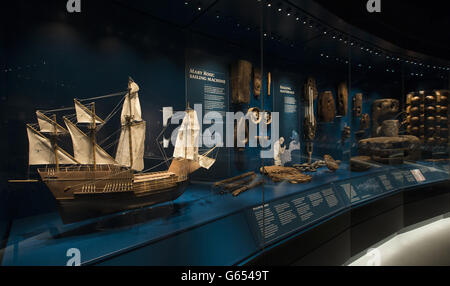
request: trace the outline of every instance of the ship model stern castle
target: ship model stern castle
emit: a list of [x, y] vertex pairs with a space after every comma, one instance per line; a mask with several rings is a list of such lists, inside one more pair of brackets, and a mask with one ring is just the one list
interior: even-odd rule
[[[200, 128], [196, 112], [188, 107], [178, 132], [173, 155], [169, 169], [165, 171], [150, 172], [144, 169], [144, 158], [146, 123], [142, 118], [141, 108], [138, 94], [139, 86], [130, 78], [128, 84], [128, 90], [122, 100], [122, 109], [120, 117], [121, 127], [115, 159], [110, 155], [96, 142], [96, 132], [109, 120], [102, 120], [95, 112], [95, 102], [85, 105], [81, 102], [88, 101], [74, 99], [75, 115], [63, 117], [66, 128], [57, 123], [56, 115], [50, 116], [49, 111], [36, 111], [38, 124], [27, 124], [27, 131], [29, 142], [29, 165], [46, 165], [36, 171], [57, 201], [63, 218], [72, 215], [77, 216], [81, 213], [101, 215], [129, 209], [137, 208], [174, 200], [184, 193], [189, 181], [189, 175], [200, 168], [209, 169], [216, 160], [207, 156], [214, 148], [202, 155], [198, 154], [198, 143]], [[74, 152], [73, 156], [57, 145], [57, 136], [70, 133]], [[88, 130], [87, 134], [80, 129], [81, 125]]]

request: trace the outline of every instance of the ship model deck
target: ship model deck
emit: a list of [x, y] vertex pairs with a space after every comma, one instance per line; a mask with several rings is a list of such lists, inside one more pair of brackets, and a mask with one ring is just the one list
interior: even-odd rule
[[[80, 100], [74, 99], [76, 115], [63, 116], [66, 129], [57, 123], [56, 115], [48, 116], [49, 111], [36, 111], [38, 124], [26, 124], [29, 142], [29, 165], [45, 165], [45, 168], [38, 168], [37, 171], [42, 181], [52, 193], [59, 205], [63, 221], [72, 221], [71, 217], [83, 217], [83, 213], [89, 217], [171, 201], [182, 195], [188, 183], [189, 175], [200, 168], [210, 168], [216, 160], [206, 156], [215, 148], [202, 155], [198, 154], [198, 138], [200, 129], [196, 112], [188, 107], [178, 132], [173, 155], [168, 171], [150, 172], [144, 169], [144, 156], [146, 123], [142, 118], [141, 109], [138, 95], [139, 87], [130, 77], [128, 85], [128, 90], [125, 94], [120, 118], [121, 124], [120, 137], [118, 141], [115, 158], [109, 155], [96, 141], [96, 132], [109, 120], [111, 115], [105, 121], [95, 114], [95, 102], [85, 105]], [[58, 146], [56, 138], [66, 133], [70, 134], [74, 152], [73, 156]], [[83, 125], [89, 130], [88, 135], [80, 129]], [[50, 134], [49, 138], [43, 134]]]

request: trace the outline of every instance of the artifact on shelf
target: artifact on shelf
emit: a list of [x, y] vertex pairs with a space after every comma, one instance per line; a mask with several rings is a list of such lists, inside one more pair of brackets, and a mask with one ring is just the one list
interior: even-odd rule
[[316, 172], [318, 168], [324, 167], [326, 166], [326, 162], [322, 160], [318, 160], [310, 164], [306, 163], [298, 164], [293, 164], [293, 167], [302, 172]]
[[444, 145], [448, 143], [448, 129], [449, 127], [448, 112], [449, 101], [448, 100], [449, 90], [436, 90], [434, 91], [422, 91], [408, 93], [406, 99], [406, 119], [405, 121], [407, 133], [419, 137], [422, 143], [429, 145]]
[[351, 137], [351, 128], [352, 127], [345, 125], [342, 131], [341, 138], [342, 142], [343, 142], [347, 139]]
[[338, 169], [341, 162], [340, 160], [335, 160], [329, 155], [325, 155], [323, 160], [318, 160], [314, 162], [311, 164], [306, 163], [300, 164], [293, 164], [293, 167], [302, 172], [317, 172], [317, 169], [321, 168], [326, 166], [329, 170], [334, 171]]
[[334, 98], [332, 92], [330, 91], [325, 91], [319, 95], [318, 104], [318, 117], [319, 121], [324, 122], [333, 122], [334, 120], [336, 111]]
[[358, 140], [359, 140], [366, 136], [366, 130], [370, 128], [370, 118], [368, 114], [366, 113], [364, 114], [362, 114], [361, 117], [359, 126], [359, 130], [355, 132], [355, 135]]
[[265, 183], [264, 179], [260, 179], [260, 180], [253, 182], [247, 185], [245, 185], [233, 191], [232, 194], [235, 197], [241, 194], [242, 193], [247, 191], [251, 189], [259, 186]]
[[353, 98], [353, 115], [356, 117], [358, 117], [362, 115], [362, 114], [363, 94], [361, 93], [356, 93], [354, 97]]
[[395, 117], [399, 112], [399, 101], [395, 99], [380, 99], [374, 101], [372, 105], [372, 136], [374, 137], [381, 136], [381, 125], [383, 121], [396, 118]]
[[240, 175], [225, 179], [214, 183], [213, 186], [214, 187], [219, 187], [232, 182], [251, 176], [255, 174], [256, 173], [252, 171]]
[[371, 156], [355, 156], [350, 159], [350, 169], [351, 171], [360, 172], [366, 171], [372, 168], [374, 164], [369, 162], [371, 161]]
[[333, 172], [339, 169], [340, 161], [337, 161], [333, 159], [330, 155], [324, 155], [324, 160], [328, 169]]
[[259, 68], [255, 67], [253, 70], [253, 93], [255, 98], [258, 99], [261, 94], [262, 84], [262, 78], [261, 71]]
[[[80, 100], [74, 99], [76, 115], [63, 117], [67, 130], [56, 122], [56, 115], [51, 119], [44, 110], [38, 112], [38, 125], [27, 124], [29, 144], [29, 165], [46, 165], [46, 167], [36, 169], [41, 179], [48, 187], [66, 215], [62, 216], [63, 221], [69, 221], [71, 215], [86, 214], [99, 215], [127, 209], [141, 207], [172, 200], [182, 195], [188, 183], [189, 175], [201, 167], [208, 169], [214, 164], [215, 160], [207, 156], [214, 148], [200, 156], [198, 151], [199, 125], [196, 112], [188, 107], [178, 133], [172, 161], [168, 171], [152, 172], [143, 171], [144, 167], [143, 159], [145, 146], [146, 123], [143, 119], [138, 94], [139, 86], [130, 78], [128, 84], [128, 91], [118, 94], [124, 97], [122, 103], [120, 136], [115, 158], [111, 157], [96, 141], [97, 131], [107, 123], [110, 117], [103, 121], [95, 112], [95, 103], [85, 104], [90, 99]], [[69, 133], [73, 145], [74, 157], [57, 145], [56, 136]], [[81, 124], [87, 127], [89, 134], [85, 134], [80, 128]], [[186, 145], [187, 140], [194, 145]], [[50, 134], [49, 140], [44, 134]]]
[[345, 116], [347, 115], [348, 107], [348, 92], [347, 83], [343, 82], [338, 85], [337, 100], [337, 115], [341, 116]]
[[365, 113], [366, 114], [362, 114], [360, 121], [360, 130], [365, 130], [370, 128], [370, 118], [369, 114]]
[[394, 137], [377, 137], [359, 140], [359, 150], [360, 154], [370, 156], [373, 161], [386, 164], [401, 164], [405, 160], [416, 160], [418, 156], [417, 152], [421, 144], [419, 138], [409, 135], [402, 135]]
[[232, 104], [248, 104], [250, 101], [250, 89], [252, 70], [252, 65], [249, 61], [243, 60], [238, 60], [232, 64], [231, 69], [231, 78], [232, 100]]
[[387, 137], [395, 137], [399, 135], [399, 132], [400, 124], [398, 120], [384, 120], [381, 125], [379, 134], [382, 136]]
[[272, 179], [273, 182], [278, 182], [287, 181], [293, 184], [303, 183], [310, 182], [313, 178], [310, 176], [302, 173], [294, 167], [272, 166], [265, 166], [260, 168], [260, 172], [265, 175]]
[[253, 172], [249, 172], [249, 173], [238, 176], [231, 178], [224, 183], [223, 182], [219, 185], [221, 186], [220, 194], [232, 193], [241, 188], [249, 186], [256, 179], [257, 175]]
[[254, 174], [249, 177], [244, 178], [240, 180], [236, 181], [223, 185], [223, 190], [227, 190], [230, 191], [234, 190], [244, 185], [249, 183], [255, 179], [256, 178], [256, 174]]

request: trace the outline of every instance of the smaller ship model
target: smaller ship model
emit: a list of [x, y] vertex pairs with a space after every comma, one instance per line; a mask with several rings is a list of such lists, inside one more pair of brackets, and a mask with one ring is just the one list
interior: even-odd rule
[[[147, 206], [174, 200], [183, 194], [189, 181], [189, 175], [200, 168], [209, 169], [216, 160], [207, 156], [214, 148], [201, 155], [198, 148], [198, 143], [200, 128], [196, 112], [188, 107], [178, 132], [171, 163], [167, 171], [148, 172], [144, 170], [144, 158], [146, 123], [143, 119], [138, 93], [140, 87], [130, 78], [128, 84], [128, 90], [123, 98], [120, 119], [121, 125], [120, 136], [115, 157], [110, 156], [96, 141], [96, 133], [106, 122], [95, 113], [95, 101], [87, 105], [81, 103], [89, 100], [74, 100], [76, 114], [71, 116], [63, 116], [66, 129], [58, 123], [55, 115], [50, 116], [48, 111], [36, 111], [38, 124], [26, 124], [29, 142], [29, 165], [46, 165], [37, 169], [38, 174], [58, 202], [63, 219], [69, 217], [79, 217], [82, 213], [88, 216], [100, 215]], [[69, 134], [72, 141], [74, 156], [70, 155], [57, 144], [57, 136]], [[89, 131], [85, 133], [80, 127], [84, 126]]]

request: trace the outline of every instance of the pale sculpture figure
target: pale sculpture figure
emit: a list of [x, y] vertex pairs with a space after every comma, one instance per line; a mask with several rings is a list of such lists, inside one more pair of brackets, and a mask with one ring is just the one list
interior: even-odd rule
[[278, 166], [282, 166], [282, 164], [281, 157], [284, 152], [286, 148], [285, 145], [283, 148], [282, 146], [284, 143], [284, 139], [285, 138], [281, 137], [274, 143], [273, 151], [274, 149], [274, 165]]

